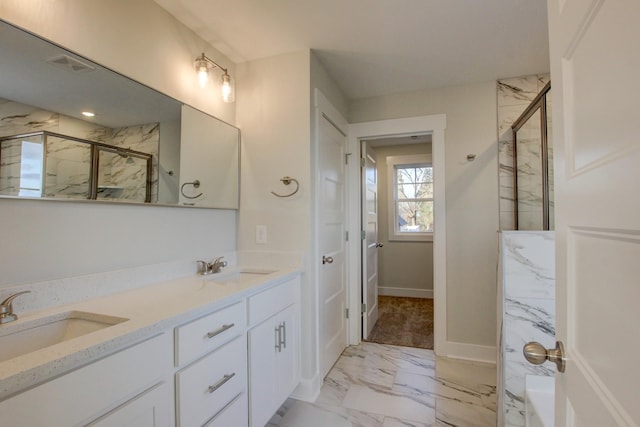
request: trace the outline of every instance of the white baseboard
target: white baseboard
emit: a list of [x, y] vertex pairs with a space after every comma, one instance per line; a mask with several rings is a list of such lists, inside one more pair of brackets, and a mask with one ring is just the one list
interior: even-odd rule
[[301, 378], [298, 385], [292, 394], [291, 397], [295, 399], [304, 401], [309, 402], [314, 402], [317, 398], [320, 392], [321, 384], [320, 380], [319, 375], [316, 375], [312, 378]]
[[495, 365], [496, 361], [497, 351], [496, 347], [446, 341], [444, 345], [437, 349], [436, 354], [440, 356], [463, 360], [474, 362], [486, 363]]
[[378, 287], [378, 295], [384, 296], [407, 297], [420, 298], [424, 298], [433, 299], [433, 290], [428, 290], [407, 288], [385, 287]]

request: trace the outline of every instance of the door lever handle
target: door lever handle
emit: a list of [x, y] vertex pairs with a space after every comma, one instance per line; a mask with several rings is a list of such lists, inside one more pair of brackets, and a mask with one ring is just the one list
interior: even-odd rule
[[555, 349], [547, 349], [541, 344], [537, 342], [528, 342], [523, 348], [523, 353], [526, 360], [535, 365], [543, 364], [547, 360], [556, 364], [557, 370], [561, 373], [565, 372], [566, 362], [563, 343], [557, 340]]
[[322, 263], [325, 264], [332, 264], [334, 260], [333, 259], [332, 257], [328, 256], [328, 257], [323, 255], [322, 259]]

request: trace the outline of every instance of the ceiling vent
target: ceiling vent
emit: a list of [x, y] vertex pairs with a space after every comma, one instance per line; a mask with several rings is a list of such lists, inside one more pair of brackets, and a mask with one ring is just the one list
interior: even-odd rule
[[66, 70], [73, 73], [79, 73], [88, 71], [92, 71], [96, 68], [88, 64], [80, 61], [79, 60], [65, 54], [57, 56], [45, 61], [55, 66]]

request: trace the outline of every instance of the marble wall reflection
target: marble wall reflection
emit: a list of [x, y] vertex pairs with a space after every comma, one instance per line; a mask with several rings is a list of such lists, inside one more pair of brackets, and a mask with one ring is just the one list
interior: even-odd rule
[[499, 424], [508, 427], [520, 427], [525, 425], [524, 413], [525, 409], [525, 375], [529, 374], [545, 376], [555, 376], [554, 365], [548, 363], [536, 366], [528, 363], [524, 358], [522, 351], [523, 347], [527, 342], [536, 341], [548, 348], [555, 347], [555, 240], [553, 231], [501, 231], [500, 255], [501, 265], [499, 299], [499, 334], [498, 375], [498, 414]]
[[[5, 99], [0, 99], [0, 137], [42, 131], [48, 131], [97, 142], [152, 154], [151, 201], [157, 201], [158, 182], [159, 124], [155, 123], [118, 128], [106, 127]], [[3, 144], [0, 162], [0, 194], [18, 196], [73, 198], [83, 199], [87, 198], [89, 186], [90, 156], [89, 145], [53, 137], [47, 137], [45, 176], [39, 192], [33, 191], [26, 195], [24, 182], [25, 171], [21, 170], [24, 153], [19, 143]], [[144, 202], [146, 194], [147, 169], [146, 162], [136, 158], [128, 158], [116, 155], [107, 155], [103, 151], [99, 166], [99, 199], [115, 199]]]
[[[500, 206], [500, 230], [511, 230], [515, 229], [514, 213], [516, 208], [515, 203], [513, 183], [514, 170], [513, 151], [513, 138], [511, 126], [548, 82], [550, 78], [549, 73], [497, 80], [497, 106], [499, 153], [499, 184]], [[528, 192], [536, 189], [527, 189]], [[518, 161], [522, 165], [522, 160]]]

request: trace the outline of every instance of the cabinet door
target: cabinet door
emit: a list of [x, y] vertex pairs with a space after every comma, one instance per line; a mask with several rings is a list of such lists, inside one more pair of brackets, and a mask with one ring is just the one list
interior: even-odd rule
[[252, 427], [261, 427], [265, 425], [278, 408], [276, 399], [277, 387], [276, 346], [278, 342], [278, 327], [277, 318], [274, 316], [249, 331], [249, 386], [250, 418]]
[[276, 404], [278, 408], [289, 396], [298, 384], [299, 380], [299, 368], [297, 342], [297, 328], [295, 306], [290, 306], [278, 315], [278, 326], [281, 328], [282, 340], [281, 350], [276, 353], [277, 367], [277, 375], [276, 382], [278, 387]]
[[171, 409], [173, 402], [173, 394], [172, 389], [168, 383], [162, 383], [119, 407], [87, 426], [94, 427], [168, 427], [172, 425], [171, 420]]

